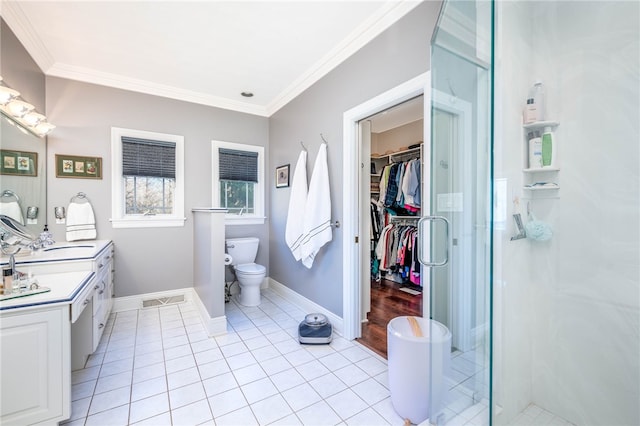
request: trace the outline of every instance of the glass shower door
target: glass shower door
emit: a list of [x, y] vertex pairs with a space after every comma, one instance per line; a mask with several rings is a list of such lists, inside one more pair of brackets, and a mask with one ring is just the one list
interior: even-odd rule
[[[491, 236], [492, 192], [491, 167], [492, 151], [491, 124], [492, 3], [485, 1], [445, 1], [431, 45], [431, 134], [429, 175], [424, 178], [430, 193], [428, 216], [420, 222], [427, 238], [422, 239], [427, 264], [422, 271], [430, 276], [430, 315], [432, 319], [446, 326], [451, 333], [452, 353], [445, 371], [447, 389], [443, 405], [432, 412], [431, 422], [439, 424], [470, 422], [474, 424], [491, 424]], [[444, 368], [433, 361], [432, 370]]]

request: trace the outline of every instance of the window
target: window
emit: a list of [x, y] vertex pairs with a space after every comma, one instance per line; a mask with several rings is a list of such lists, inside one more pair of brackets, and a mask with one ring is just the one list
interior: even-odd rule
[[218, 141], [212, 141], [212, 182], [213, 193], [212, 198], [219, 207], [228, 209], [226, 224], [263, 224], [265, 220], [264, 213], [264, 147]]
[[117, 128], [112, 128], [112, 225], [117, 228], [184, 226], [184, 170], [183, 166], [184, 148], [184, 138], [180, 136]]

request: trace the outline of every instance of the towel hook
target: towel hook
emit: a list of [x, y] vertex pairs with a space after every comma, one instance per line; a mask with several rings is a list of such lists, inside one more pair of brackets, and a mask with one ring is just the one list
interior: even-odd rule
[[301, 140], [300, 143], [304, 151], [307, 151], [307, 149]]
[[328, 146], [328, 143], [326, 139], [324, 137], [322, 133], [320, 133], [320, 136], [324, 143], [326, 143]]

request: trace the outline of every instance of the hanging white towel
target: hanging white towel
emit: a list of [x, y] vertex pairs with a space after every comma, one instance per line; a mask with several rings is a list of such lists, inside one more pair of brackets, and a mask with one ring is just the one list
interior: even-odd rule
[[304, 220], [304, 213], [308, 190], [307, 185], [307, 172], [306, 168], [307, 156], [307, 151], [303, 150], [300, 154], [295, 168], [292, 183], [288, 211], [285, 233], [285, 240], [293, 255], [297, 262], [302, 257], [301, 250], [301, 246], [303, 238]]
[[309, 269], [312, 267], [315, 257], [323, 245], [332, 240], [331, 217], [331, 208], [329, 178], [327, 160], [327, 146], [324, 142], [320, 147], [309, 186], [303, 224], [304, 234], [302, 245], [302, 263]]
[[95, 224], [95, 218], [92, 206], [89, 201], [81, 203], [71, 202], [67, 208], [66, 231], [66, 241], [88, 240], [95, 239], [97, 235]]
[[18, 202], [14, 200], [14, 201], [0, 203], [0, 214], [8, 216], [17, 221], [24, 226], [24, 218], [22, 212], [21, 206]]

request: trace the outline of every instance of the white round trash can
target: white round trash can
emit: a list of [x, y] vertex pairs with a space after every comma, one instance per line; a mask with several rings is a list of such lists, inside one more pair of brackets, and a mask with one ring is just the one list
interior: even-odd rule
[[[447, 392], [447, 387], [445, 379], [449, 374], [449, 370], [451, 354], [451, 333], [444, 325], [434, 320], [428, 320], [423, 318], [402, 316], [392, 319], [387, 325], [388, 355], [388, 373], [391, 401], [396, 412], [404, 419], [408, 419], [414, 424], [418, 424], [428, 419], [431, 415], [435, 416], [442, 410]], [[413, 318], [417, 322], [412, 325]]]

